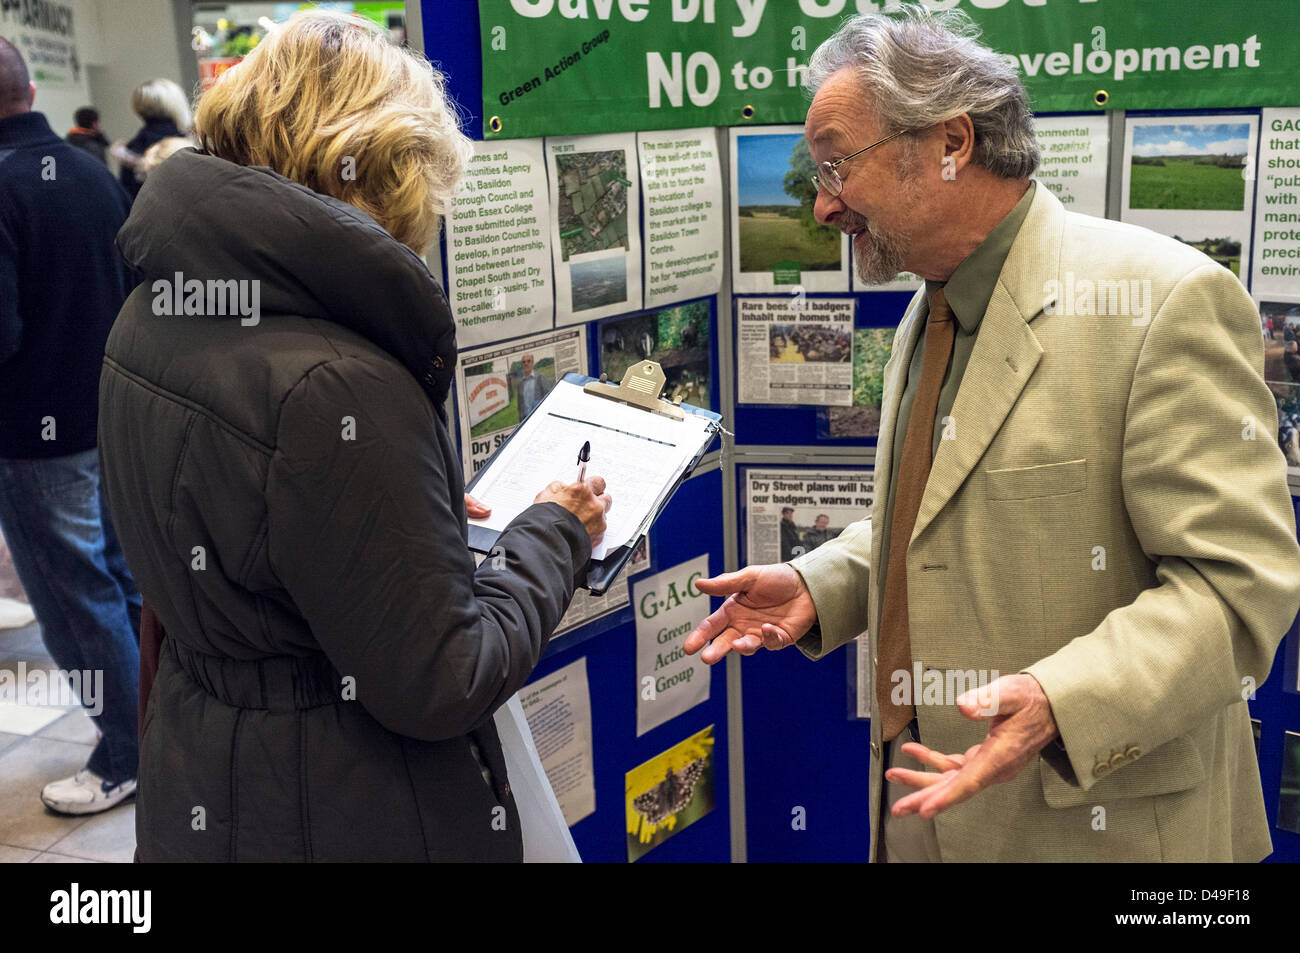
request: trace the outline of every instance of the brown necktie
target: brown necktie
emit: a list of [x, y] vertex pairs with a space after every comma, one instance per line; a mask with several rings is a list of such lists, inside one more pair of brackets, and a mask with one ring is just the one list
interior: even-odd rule
[[933, 430], [939, 395], [952, 351], [955, 332], [953, 317], [940, 287], [931, 296], [921, 374], [909, 416], [896, 483], [890, 530], [890, 550], [887, 563], [876, 671], [876, 695], [883, 742], [895, 739], [915, 716], [914, 704], [895, 705], [890, 699], [895, 671], [907, 672], [903, 685], [910, 685], [913, 700], [921, 686], [913, 684], [908, 612], [906, 557], [932, 463]]

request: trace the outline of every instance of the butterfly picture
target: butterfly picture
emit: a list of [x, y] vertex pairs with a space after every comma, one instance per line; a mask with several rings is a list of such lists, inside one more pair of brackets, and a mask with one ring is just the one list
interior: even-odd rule
[[633, 806], [649, 824], [658, 825], [687, 806], [691, 801], [697, 784], [704, 775], [707, 758], [699, 758], [687, 764], [679, 773], [668, 767], [664, 780], [633, 800]]

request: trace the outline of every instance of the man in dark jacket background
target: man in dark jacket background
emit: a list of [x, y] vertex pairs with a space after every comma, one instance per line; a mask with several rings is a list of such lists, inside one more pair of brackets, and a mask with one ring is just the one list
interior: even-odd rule
[[137, 769], [138, 632], [141, 603], [115, 536], [101, 489], [96, 437], [99, 376], [107, 334], [131, 286], [130, 275], [113, 243], [129, 211], [128, 199], [105, 165], [53, 134], [44, 115], [31, 110], [36, 89], [17, 50], [0, 36], [0, 524], [52, 657], [63, 671], [82, 673], [81, 699], [103, 735], [82, 772], [44, 787], [42, 801], [62, 813], [85, 814], [109, 809], [135, 792]]

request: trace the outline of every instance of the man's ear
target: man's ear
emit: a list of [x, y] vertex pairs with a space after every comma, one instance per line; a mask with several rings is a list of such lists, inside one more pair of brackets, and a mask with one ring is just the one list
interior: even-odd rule
[[975, 145], [975, 138], [972, 120], [966, 112], [941, 124], [944, 137], [944, 162], [955, 172], [959, 171], [972, 161]]
[[36, 87], [35, 83], [29, 81], [28, 88], [28, 97], [27, 95], [29, 109], [34, 102], [36, 91]]

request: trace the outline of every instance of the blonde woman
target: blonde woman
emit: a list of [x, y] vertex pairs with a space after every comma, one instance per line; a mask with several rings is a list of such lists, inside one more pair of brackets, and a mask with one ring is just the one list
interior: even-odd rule
[[323, 12], [298, 13], [204, 95], [194, 129], [203, 152], [181, 150], [151, 173], [117, 242], [127, 260], [144, 275], [109, 336], [101, 389], [100, 430], [105, 482], [127, 559], [165, 632], [143, 724], [137, 815], [138, 860], [519, 860], [520, 822], [491, 715], [524, 684], [565, 609], [610, 502], [601, 478], [550, 487], [502, 534], [500, 555], [476, 570], [468, 549], [460, 458], [449, 436], [444, 409], [457, 353], [448, 301], [421, 261], [471, 152], [437, 72], [366, 22]]
[[167, 138], [182, 137], [189, 133], [192, 123], [188, 100], [180, 85], [168, 79], [153, 79], [142, 84], [132, 93], [131, 108], [145, 123], [135, 137], [124, 145], [116, 143], [110, 152], [120, 163], [120, 181], [132, 200], [137, 195], [142, 178], [137, 175], [137, 167], [141, 158], [153, 145]]

